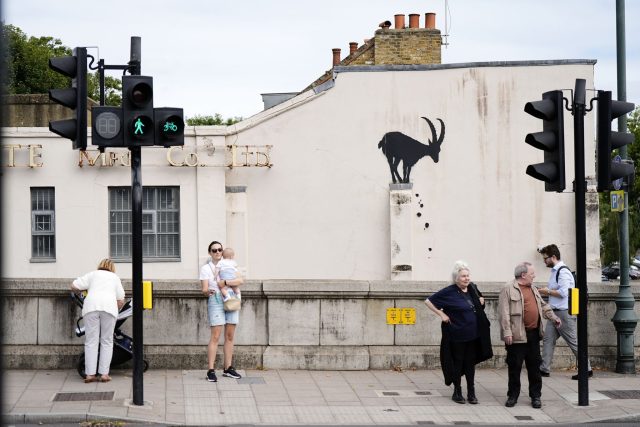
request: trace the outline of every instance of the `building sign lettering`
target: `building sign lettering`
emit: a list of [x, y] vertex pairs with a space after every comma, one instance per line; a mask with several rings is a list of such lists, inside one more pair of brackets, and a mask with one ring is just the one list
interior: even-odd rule
[[[272, 167], [270, 152], [272, 145], [259, 146], [255, 145], [225, 145], [224, 155], [216, 162], [213, 158], [217, 148], [211, 145], [206, 147], [206, 151], [198, 152], [195, 147], [173, 146], [166, 150], [166, 158], [169, 165], [177, 167], [226, 167], [230, 169], [240, 167]], [[26, 166], [33, 168], [39, 168], [43, 166], [42, 157], [43, 153], [41, 144], [22, 145], [16, 144], [1, 145], [7, 152], [3, 166], [7, 167]], [[88, 149], [90, 150], [80, 150], [78, 156], [78, 167], [110, 167], [117, 166], [130, 167], [130, 152], [122, 150], [102, 152]], [[25, 155], [20, 154], [28, 152], [28, 162]]]
[[198, 153], [185, 148], [181, 146], [170, 147], [167, 151], [167, 161], [171, 166], [182, 167], [193, 167], [222, 166], [230, 168], [239, 167], [266, 167], [271, 168], [273, 164], [270, 159], [270, 151], [272, 145], [259, 146], [251, 145], [226, 145], [226, 156], [224, 164], [211, 164], [206, 162], [206, 157], [212, 157], [215, 152], [215, 147], [209, 147], [205, 158], [204, 153]]
[[104, 167], [110, 167], [118, 164], [121, 166], [130, 167], [130, 151], [123, 151], [117, 152], [111, 151], [102, 153], [96, 150], [79, 150], [79, 156], [78, 167], [84, 167], [84, 160], [86, 160], [88, 166], [94, 166], [96, 165]]
[[6, 158], [6, 163], [2, 166], [11, 167], [16, 167], [16, 151], [20, 152], [24, 151], [28, 151], [28, 163], [23, 165], [33, 168], [38, 168], [43, 166], [43, 163], [41, 162], [42, 156], [42, 145], [40, 144], [21, 145], [17, 144], [11, 144], [1, 146], [8, 151]]

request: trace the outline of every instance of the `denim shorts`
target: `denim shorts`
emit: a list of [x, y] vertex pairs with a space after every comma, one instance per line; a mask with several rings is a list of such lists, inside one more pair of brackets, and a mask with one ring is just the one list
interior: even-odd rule
[[[239, 324], [239, 311], [229, 312], [224, 312], [224, 306], [220, 292], [217, 293], [208, 297], [208, 317], [210, 326], [219, 326], [227, 324]], [[229, 295], [233, 295], [233, 291], [229, 288]]]

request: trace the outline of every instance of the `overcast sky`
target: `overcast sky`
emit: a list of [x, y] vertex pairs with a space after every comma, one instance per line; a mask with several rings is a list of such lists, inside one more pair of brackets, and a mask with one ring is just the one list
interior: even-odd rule
[[[106, 64], [124, 64], [129, 60], [130, 36], [142, 37], [142, 74], [154, 76], [154, 106], [183, 107], [187, 117], [198, 114], [248, 117], [262, 110], [261, 93], [300, 91], [331, 67], [331, 48], [342, 48], [342, 58], [349, 52], [349, 42], [372, 38], [380, 22], [393, 19], [394, 14], [420, 13], [420, 26], [424, 27], [424, 13], [436, 12], [436, 25], [445, 35], [445, 0], [325, 0], [321, 2], [306, 0], [125, 0], [3, 0], [4, 22], [21, 28], [29, 36], [54, 36], [68, 46], [97, 46]], [[449, 47], [443, 47], [442, 63], [508, 60], [575, 59], [596, 59], [595, 89], [612, 90], [616, 98], [616, 0], [448, 0]], [[626, 0], [626, 54], [627, 100], [640, 105], [640, 0]]]

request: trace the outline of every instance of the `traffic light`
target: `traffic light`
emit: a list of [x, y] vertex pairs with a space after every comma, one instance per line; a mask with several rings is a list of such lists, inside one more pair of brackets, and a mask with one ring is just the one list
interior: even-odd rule
[[616, 180], [634, 174], [634, 164], [630, 164], [615, 162], [611, 162], [612, 151], [623, 146], [633, 143], [635, 137], [630, 133], [624, 132], [611, 131], [611, 121], [634, 110], [635, 105], [632, 103], [614, 100], [611, 99], [611, 91], [598, 91], [597, 130], [597, 188], [598, 192], [609, 191], [612, 186], [612, 182]]
[[154, 145], [166, 147], [175, 146], [184, 146], [184, 131], [183, 108], [177, 108], [163, 107], [163, 108], [154, 108], [154, 122], [156, 127], [155, 132], [155, 143]]
[[50, 89], [49, 96], [52, 101], [74, 110], [75, 118], [53, 121], [48, 122], [50, 131], [73, 141], [73, 149], [85, 150], [87, 143], [87, 52], [85, 47], [78, 47], [73, 50], [73, 56], [55, 57], [49, 59], [49, 68], [68, 77], [72, 77], [72, 87], [64, 89]]
[[152, 77], [146, 76], [131, 75], [122, 77], [122, 109], [124, 133], [124, 145], [128, 147], [139, 146], [150, 146], [154, 145], [154, 131], [153, 86], [153, 81]]
[[91, 139], [92, 145], [97, 145], [102, 152], [106, 147], [124, 147], [122, 107], [100, 106], [94, 106], [92, 109], [92, 135]]
[[562, 91], [556, 90], [543, 93], [542, 100], [529, 102], [524, 107], [525, 112], [535, 117], [543, 120], [543, 132], [528, 133], [524, 141], [533, 147], [544, 150], [544, 162], [530, 165], [526, 168], [526, 173], [534, 178], [545, 182], [545, 192], [562, 192], [565, 188], [564, 143], [563, 98]]

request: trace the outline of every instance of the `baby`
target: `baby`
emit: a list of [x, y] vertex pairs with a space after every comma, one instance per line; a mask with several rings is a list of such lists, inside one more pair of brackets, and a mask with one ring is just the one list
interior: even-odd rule
[[[220, 280], [224, 280], [226, 286], [226, 281], [233, 280], [237, 278], [238, 267], [236, 262], [234, 259], [235, 253], [232, 248], [226, 247], [222, 253], [223, 258], [216, 264], [216, 274]], [[227, 286], [220, 287], [220, 291], [223, 297], [223, 301], [227, 301], [230, 297]], [[240, 291], [238, 286], [231, 286], [231, 289], [238, 299], [241, 299]]]

